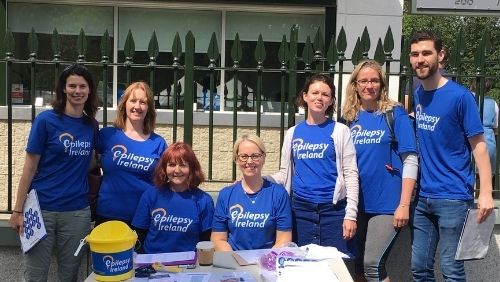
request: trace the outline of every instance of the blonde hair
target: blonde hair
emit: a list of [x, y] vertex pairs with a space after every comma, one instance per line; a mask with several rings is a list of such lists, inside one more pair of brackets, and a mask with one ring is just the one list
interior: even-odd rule
[[135, 82], [129, 85], [122, 96], [117, 108], [116, 118], [113, 125], [117, 128], [124, 129], [126, 124], [127, 115], [126, 110], [126, 103], [134, 90], [139, 89], [143, 90], [146, 94], [147, 98], [147, 102], [148, 108], [144, 121], [143, 133], [148, 134], [154, 131], [156, 119], [156, 114], [153, 94], [151, 89], [147, 83], [140, 81], [142, 82]]
[[260, 150], [264, 155], [266, 154], [266, 150], [263, 142], [261, 138], [255, 135], [251, 134], [247, 134], [243, 135], [235, 141], [233, 149], [233, 160], [237, 160], [238, 156], [239, 147], [242, 142], [244, 141], [248, 141], [254, 143]]
[[351, 75], [347, 85], [346, 94], [347, 97], [342, 111], [344, 119], [349, 122], [355, 120], [361, 108], [361, 101], [359, 95], [357, 91], [357, 77], [361, 69], [366, 68], [370, 68], [377, 71], [380, 81], [380, 94], [377, 102], [378, 106], [377, 113], [384, 113], [393, 108], [394, 106], [399, 105], [399, 103], [389, 98], [388, 94], [387, 81], [386, 83], [385, 73], [379, 63], [373, 60], [363, 60], [356, 66]]

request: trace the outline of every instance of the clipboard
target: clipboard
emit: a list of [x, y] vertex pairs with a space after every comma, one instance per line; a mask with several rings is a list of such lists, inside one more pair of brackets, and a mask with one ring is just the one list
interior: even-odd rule
[[498, 213], [498, 209], [496, 207], [491, 214], [487, 217], [485, 221], [480, 224], [476, 220], [479, 209], [469, 209], [466, 215], [460, 238], [455, 256], [455, 260], [463, 261], [466, 260], [473, 260], [484, 259], [487, 254], [491, 238]]
[[32, 189], [27, 195], [23, 208], [23, 230], [20, 234], [21, 247], [24, 254], [25, 254], [34, 246], [41, 240], [45, 238], [47, 234], [41, 211], [36, 191], [35, 189]]

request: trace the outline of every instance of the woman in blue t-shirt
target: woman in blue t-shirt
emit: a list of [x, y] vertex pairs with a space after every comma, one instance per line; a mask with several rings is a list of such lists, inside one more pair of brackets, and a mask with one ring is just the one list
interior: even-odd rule
[[354, 243], [351, 239], [355, 236], [358, 198], [358, 172], [356, 162], [356, 156], [349, 129], [343, 124], [335, 122], [328, 116], [334, 113], [335, 97], [335, 88], [333, 82], [329, 76], [321, 74], [316, 74], [307, 79], [305, 85], [297, 97], [297, 103], [299, 107], [304, 107], [307, 112], [306, 120], [289, 129], [286, 134], [283, 144], [280, 171], [270, 177], [278, 183], [283, 183], [292, 196], [292, 207], [294, 214], [294, 241], [300, 246], [314, 243], [323, 246], [332, 246], [354, 258]]
[[177, 142], [168, 147], [162, 156], [154, 173], [155, 189], [149, 189], [142, 195], [133, 219], [132, 225], [137, 231], [145, 253], [153, 253], [194, 251], [198, 242], [210, 240], [211, 227], [214, 210], [214, 205], [211, 196], [197, 187], [204, 181], [204, 176], [199, 162], [190, 146], [185, 143]]
[[144, 191], [154, 188], [152, 176], [157, 163], [167, 146], [164, 138], [154, 132], [156, 116], [154, 105], [154, 99], [150, 87], [144, 82], [136, 82], [128, 86], [118, 105], [114, 127], [103, 127], [99, 133], [98, 151], [103, 172], [103, 176], [97, 201], [96, 220], [96, 225], [109, 220], [120, 220], [130, 225], [140, 198]]
[[409, 220], [411, 196], [414, 188], [418, 170], [415, 135], [409, 117], [403, 107], [398, 103], [389, 99], [387, 85], [384, 72], [376, 61], [366, 60], [359, 63], [352, 73], [347, 86], [347, 97], [343, 110], [343, 116], [352, 131], [352, 137], [356, 150], [360, 179], [360, 202], [359, 207], [357, 240], [360, 253], [356, 260], [356, 271], [360, 276], [364, 275], [368, 281], [384, 281], [388, 278], [385, 268], [385, 263], [390, 250], [401, 228], [407, 224]]
[[239, 167], [243, 177], [241, 181], [222, 189], [219, 194], [213, 221], [211, 238], [217, 251], [244, 250], [280, 247], [291, 241], [292, 237], [292, 221], [289, 197], [283, 186], [263, 179], [261, 173], [265, 162], [266, 152], [262, 139], [254, 135], [244, 135], [234, 143], [233, 154], [234, 160]]
[[56, 95], [52, 105], [53, 109], [42, 112], [33, 121], [27, 145], [25, 162], [19, 184], [16, 201], [10, 221], [10, 226], [22, 235], [23, 229], [23, 207], [29, 190], [36, 190], [48, 237], [41, 240], [24, 255], [24, 281], [47, 281], [52, 252], [55, 248], [57, 263], [58, 281], [77, 281], [79, 267], [84, 252], [80, 252], [78, 256], [73, 256], [81, 240], [90, 232], [90, 212], [87, 196], [88, 190], [87, 173], [95, 143], [95, 136], [98, 129], [95, 117], [98, 105], [95, 86], [92, 76], [85, 66], [74, 64], [65, 68], [59, 77], [55, 91]]

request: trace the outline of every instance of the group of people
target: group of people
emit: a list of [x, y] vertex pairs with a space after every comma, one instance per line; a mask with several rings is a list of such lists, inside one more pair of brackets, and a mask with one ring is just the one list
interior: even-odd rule
[[443, 57], [441, 39], [431, 31], [415, 33], [411, 41], [410, 61], [417, 77], [422, 80], [422, 85], [415, 91], [413, 107], [415, 126], [401, 104], [389, 98], [386, 77], [380, 65], [372, 60], [361, 61], [355, 68], [347, 84], [347, 98], [342, 111], [342, 123], [329, 118], [335, 111], [335, 87], [330, 77], [322, 74], [311, 75], [297, 97], [297, 105], [306, 108], [306, 119], [288, 130], [284, 138], [279, 171], [270, 175], [261, 175], [267, 153], [262, 139], [254, 135], [243, 135], [234, 143], [233, 160], [241, 171], [241, 179], [221, 190], [215, 206], [211, 196], [198, 187], [205, 180], [200, 164], [190, 145], [180, 142], [169, 145], [154, 131], [156, 116], [152, 91], [145, 82], [132, 83], [121, 98], [113, 127], [99, 129], [94, 117], [97, 110], [95, 85], [87, 68], [73, 64], [63, 71], [58, 82], [53, 108], [38, 115], [33, 123], [28, 142], [24, 167], [10, 224], [20, 233], [23, 222], [22, 209], [28, 191], [36, 188], [48, 235], [25, 255], [25, 280], [30, 281], [46, 281], [52, 250], [56, 249], [59, 281], [76, 281], [81, 258], [72, 256], [80, 241], [90, 230], [90, 212], [87, 201], [87, 171], [93, 164], [94, 149], [103, 174], [97, 205], [96, 225], [111, 220], [121, 220], [137, 231], [141, 243], [140, 252], [152, 253], [194, 250], [197, 241], [212, 240], [217, 251], [224, 251], [281, 247], [292, 241], [300, 246], [311, 244], [335, 247], [355, 261], [356, 278], [371, 281], [389, 281], [385, 266], [386, 259], [401, 229], [413, 219], [412, 272], [415, 281], [434, 281], [434, 257], [439, 241], [442, 273], [447, 281], [465, 281], [463, 262], [455, 261], [454, 256], [466, 212], [473, 204], [474, 172], [470, 169], [471, 153], [475, 158], [480, 179], [479, 210], [478, 221], [484, 221], [493, 210], [491, 171], [482, 125], [474, 99], [468, 90], [440, 74], [438, 66]]

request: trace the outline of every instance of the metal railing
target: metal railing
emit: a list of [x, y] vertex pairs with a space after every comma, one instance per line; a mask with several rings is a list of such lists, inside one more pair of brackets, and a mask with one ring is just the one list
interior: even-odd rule
[[[263, 67], [266, 56], [265, 43], [260, 35], [254, 51], [255, 66], [242, 68], [240, 64], [243, 54], [242, 45], [237, 33], [234, 39], [230, 52], [231, 66], [221, 67], [220, 62], [220, 53], [215, 33], [213, 33], [206, 54], [209, 64], [205, 66], [195, 66], [195, 39], [191, 31], [186, 35], [183, 49], [180, 37], [176, 33], [171, 50], [172, 58], [171, 64], [160, 64], [156, 62], [160, 52], [156, 35], [152, 33], [147, 52], [149, 59], [148, 63], [134, 63], [135, 45], [131, 31], [128, 33], [123, 52], [125, 58], [122, 62], [114, 63], [110, 62], [111, 40], [107, 31], [102, 35], [100, 45], [101, 61], [86, 61], [87, 41], [83, 29], [78, 36], [76, 48], [78, 52], [77, 59], [70, 60], [61, 58], [62, 45], [60, 36], [55, 29], [52, 35], [51, 46], [54, 57], [50, 60], [37, 59], [39, 44], [36, 32], [32, 30], [26, 43], [29, 51], [29, 57], [23, 59], [14, 57], [15, 44], [12, 32], [7, 31], [5, 42], [6, 57], [0, 61], [6, 65], [7, 72], [6, 83], [10, 90], [13, 68], [17, 65], [29, 65], [30, 85], [31, 119], [36, 115], [35, 107], [37, 70], [41, 66], [49, 66], [52, 70], [55, 80], [65, 65], [77, 63], [99, 69], [103, 85], [102, 92], [102, 105], [108, 105], [108, 76], [113, 67], [125, 68], [126, 85], [131, 83], [133, 72], [138, 69], [147, 70], [150, 76], [141, 78], [149, 83], [154, 90], [157, 71], [168, 70], [172, 73], [173, 86], [178, 85], [182, 73], [184, 77], [183, 108], [184, 141], [189, 143], [193, 142], [193, 104], [195, 100], [194, 78], [195, 73], [208, 71], [209, 83], [209, 105], [208, 109], [209, 123], [209, 132], [208, 181], [217, 181], [212, 178], [214, 119], [214, 104], [217, 73], [222, 71], [231, 75], [236, 82], [240, 74], [250, 72], [256, 75], [252, 105], [255, 112], [256, 134], [260, 135], [262, 114], [260, 110], [262, 102], [266, 98], [263, 92], [263, 78], [270, 74], [279, 74], [280, 93], [279, 97], [280, 111], [280, 145], [282, 144], [286, 128], [295, 125], [296, 107], [294, 103], [297, 90], [298, 76], [304, 77], [319, 72], [328, 74], [335, 78], [337, 89], [337, 106], [336, 117], [340, 118], [344, 83], [343, 75], [351, 73], [344, 66], [345, 62], [351, 62], [354, 66], [361, 60], [367, 58], [372, 45], [367, 27], [356, 41], [351, 58], [347, 58], [345, 53], [348, 45], [344, 29], [325, 46], [322, 33], [319, 29], [313, 41], [309, 36], [304, 44], [298, 42], [298, 27], [292, 27], [288, 41], [284, 34], [277, 54], [280, 67], [272, 68]], [[465, 44], [459, 30], [455, 46], [450, 51], [450, 78], [462, 83], [465, 79], [475, 79], [478, 86], [476, 98], [482, 115], [484, 100], [484, 83], [486, 78], [499, 78], [489, 71], [500, 64], [498, 58], [487, 58], [491, 48], [489, 32], [485, 31], [482, 40], [478, 45], [474, 62], [464, 61]], [[390, 26], [383, 41], [378, 38], [373, 58], [384, 66], [387, 77], [399, 77], [398, 100], [402, 102], [408, 94], [411, 108], [412, 95], [411, 90], [413, 76], [409, 62], [409, 56], [403, 55], [401, 60], [393, 59], [394, 39]], [[13, 105], [10, 93], [6, 93], [5, 101], [7, 106], [7, 190], [8, 198], [7, 211], [0, 212], [10, 212], [12, 208], [12, 170], [13, 164], [12, 145], [12, 113]], [[239, 94], [238, 83], [234, 82], [232, 91], [233, 95], [232, 120], [232, 141], [236, 141], [237, 135], [239, 106], [246, 105], [245, 96]], [[172, 103], [166, 102], [173, 114], [172, 129], [173, 142], [177, 140], [177, 131], [180, 94], [178, 87], [172, 87], [167, 99], [172, 99]], [[409, 39], [402, 39], [402, 54], [409, 54]], [[102, 108], [103, 125], [108, 123], [107, 107]], [[468, 71], [463, 65], [474, 63], [474, 72]], [[399, 63], [399, 68], [395, 70], [391, 69], [391, 63]], [[497, 170], [495, 186], [498, 192], [499, 179]], [[233, 163], [232, 180], [236, 178], [236, 170]], [[497, 137], [497, 151], [500, 151], [500, 144]], [[299, 44], [303, 52], [299, 55]], [[497, 168], [499, 163], [499, 157], [497, 153]]]

